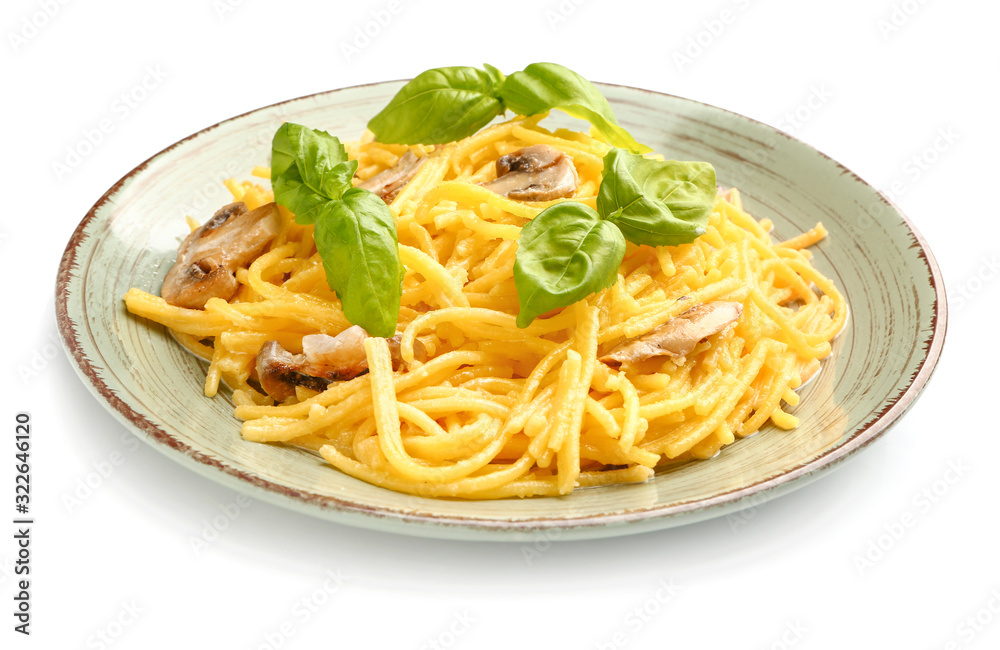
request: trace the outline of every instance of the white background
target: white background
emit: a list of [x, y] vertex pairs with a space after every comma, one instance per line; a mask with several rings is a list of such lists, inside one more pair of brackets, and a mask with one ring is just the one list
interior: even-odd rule
[[[997, 549], [997, 315], [1000, 220], [997, 199], [997, 3], [935, 0], [852, 0], [818, 3], [784, 0], [633, 3], [621, 1], [456, 2], [361, 0], [351, 3], [186, 0], [170, 2], [6, 0], [0, 13], [3, 208], [0, 244], [4, 355], [0, 455], [0, 512], [13, 513], [14, 413], [29, 410], [34, 418], [32, 636], [13, 633], [14, 543], [9, 523], [0, 526], [2, 647], [229, 648], [321, 647], [590, 648], [996, 648], [1000, 643], [1000, 561]], [[458, 543], [376, 533], [315, 520], [262, 503], [241, 506], [237, 494], [189, 471], [131, 437], [84, 388], [57, 342], [53, 311], [54, 273], [71, 231], [102, 193], [135, 165], [177, 140], [228, 117], [280, 100], [349, 85], [413, 76], [428, 67], [490, 62], [509, 74], [533, 61], [559, 61], [589, 78], [674, 93], [726, 108], [790, 131], [891, 194], [929, 242], [943, 270], [951, 304], [948, 340], [938, 371], [918, 404], [887, 436], [836, 473], [754, 511], [668, 531], [589, 542]], [[105, 119], [112, 130], [67, 172], [54, 169]], [[221, 511], [239, 515], [198, 553], [191, 544]], [[72, 504], [67, 498], [111, 460], [121, 461], [88, 497]], [[122, 111], [121, 94], [146, 95]]]

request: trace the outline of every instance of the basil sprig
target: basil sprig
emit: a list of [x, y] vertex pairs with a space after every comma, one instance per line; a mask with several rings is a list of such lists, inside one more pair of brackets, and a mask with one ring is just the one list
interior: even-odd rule
[[521, 72], [515, 72], [506, 79], [501, 90], [501, 97], [507, 108], [520, 115], [535, 115], [551, 109], [559, 109], [574, 117], [586, 120], [613, 146], [624, 148], [637, 153], [646, 153], [653, 150], [649, 147], [639, 143], [623, 128], [618, 124], [609, 103], [602, 93], [589, 81], [574, 71], [555, 63], [532, 63]]
[[295, 213], [296, 222], [304, 225], [315, 224], [315, 242], [323, 263], [328, 283], [340, 299], [345, 317], [373, 336], [390, 337], [394, 335], [400, 307], [404, 269], [399, 256], [395, 217], [381, 198], [367, 190], [352, 187], [351, 180], [359, 163], [350, 160], [341, 142], [334, 136], [293, 123], [284, 123], [273, 137], [271, 177], [276, 202]]
[[297, 224], [315, 224], [318, 215], [331, 200], [338, 199], [344, 191], [352, 186], [351, 180], [358, 166], [358, 162], [348, 160], [345, 150], [339, 139], [324, 132], [315, 131], [294, 123], [284, 123], [275, 134], [272, 141], [271, 179], [276, 202], [295, 212]]
[[688, 243], [704, 233], [717, 191], [715, 168], [707, 162], [669, 161], [652, 160], [618, 149], [612, 149], [605, 157], [601, 184], [597, 199], [597, 210], [621, 229], [627, 239], [633, 243], [653, 246], [674, 245]]
[[520, 307], [516, 322], [518, 327], [525, 328], [538, 316], [556, 308], [572, 304], [595, 292], [611, 286], [617, 278], [617, 272], [625, 254], [626, 243], [621, 231], [588, 206], [577, 202], [562, 202], [551, 206], [539, 214], [522, 228], [513, 271]]
[[589, 295], [613, 285], [625, 253], [625, 241], [653, 246], [689, 243], [705, 232], [716, 194], [716, 178], [713, 166], [705, 162], [660, 161], [647, 159], [614, 147], [606, 156], [596, 211], [579, 202], [560, 202], [544, 210], [522, 228], [515, 257], [514, 279], [519, 301], [518, 327], [527, 327], [536, 317], [553, 309], [568, 306]]
[[[705, 231], [716, 193], [715, 169], [708, 163], [651, 160], [616, 147], [606, 154], [596, 211], [581, 203], [569, 201], [552, 205], [523, 227], [515, 259], [514, 278], [519, 300], [518, 327], [526, 327], [539, 315], [574, 303], [614, 284], [628, 242], [653, 246], [687, 244]], [[381, 198], [365, 189], [351, 187], [358, 162], [349, 160], [345, 148], [335, 136], [287, 122], [278, 129], [272, 143], [272, 182], [276, 202], [295, 213], [298, 224], [315, 224], [315, 240], [330, 287], [339, 295], [346, 318], [374, 336], [390, 337], [394, 334], [400, 307], [404, 269], [399, 257], [395, 217]], [[507, 81], [493, 67], [482, 76], [473, 68], [449, 68], [491, 87]], [[423, 124], [424, 134], [444, 133], [443, 126]], [[484, 111], [470, 123], [480, 123], [476, 130], [491, 119]], [[470, 95], [464, 105], [477, 107], [481, 102]], [[417, 92], [409, 102], [414, 106], [424, 101]], [[401, 109], [399, 121], [405, 121], [408, 109]], [[437, 115], [431, 103], [428, 115]]]
[[484, 63], [484, 69], [466, 66], [444, 67], [425, 71], [406, 84], [380, 113], [369, 121], [368, 127], [380, 142], [402, 144], [442, 144], [470, 136], [508, 109], [523, 115], [534, 115], [553, 109], [559, 109], [572, 116], [587, 120], [612, 146], [621, 147], [637, 153], [650, 152], [650, 148], [638, 142], [618, 124], [610, 104], [596, 86], [572, 70], [556, 63], [535, 63], [506, 77], [494, 67]]
[[369, 121], [368, 127], [380, 142], [398, 144], [441, 144], [461, 139], [476, 132], [505, 110], [498, 94], [505, 77], [495, 67], [484, 65], [485, 70], [466, 66], [444, 67], [425, 71], [406, 84], [383, 110]]

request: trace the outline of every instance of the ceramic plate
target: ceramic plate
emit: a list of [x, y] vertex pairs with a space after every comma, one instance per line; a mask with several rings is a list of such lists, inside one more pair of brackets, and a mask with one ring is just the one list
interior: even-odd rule
[[613, 536], [660, 529], [719, 516], [783, 494], [823, 475], [885, 433], [907, 411], [926, 384], [939, 357], [946, 331], [946, 305], [940, 272], [924, 240], [884, 196], [834, 160], [768, 126], [724, 110], [685, 99], [627, 87], [601, 85], [622, 124], [640, 140], [673, 158], [713, 162], [721, 184], [741, 187], [746, 209], [756, 216], [772, 219], [779, 239], [799, 233], [822, 220], [831, 235], [814, 248], [814, 264], [840, 286], [852, 308], [850, 320], [818, 377], [801, 390], [800, 427], [790, 432], [769, 428], [727, 447], [713, 460], [683, 464], [660, 472], [645, 484], [582, 489], [564, 497], [486, 501], [437, 500], [400, 494], [361, 482], [333, 469], [314, 454], [287, 446], [243, 442], [229, 396], [203, 397], [204, 364], [180, 348], [162, 327], [128, 315], [121, 299], [131, 286], [157, 294], [186, 229], [184, 214], [203, 220], [231, 199], [221, 183], [227, 177], [248, 178], [253, 165], [268, 163], [272, 134], [284, 120], [302, 123], [349, 139], [359, 136], [368, 120], [397, 92], [402, 81], [342, 89], [288, 101], [244, 114], [194, 134], [145, 161], [108, 190], [81, 222], [67, 246], [57, 277], [57, 316], [64, 343], [86, 386], [127, 428], [181, 464], [256, 498], [344, 524], [430, 537], [520, 540], [557, 528], [562, 539]]

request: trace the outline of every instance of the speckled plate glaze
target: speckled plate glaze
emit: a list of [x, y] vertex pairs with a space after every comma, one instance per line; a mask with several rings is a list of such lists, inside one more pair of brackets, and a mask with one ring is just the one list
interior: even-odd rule
[[162, 327], [128, 315], [121, 299], [131, 286], [157, 293], [186, 229], [184, 214], [203, 220], [230, 199], [221, 184], [226, 177], [248, 178], [252, 165], [268, 163], [271, 137], [282, 121], [295, 121], [351, 139], [361, 133], [368, 119], [394, 95], [403, 82], [389, 82], [330, 91], [265, 107], [212, 126], [173, 145], [138, 166], [106, 192], [77, 227], [61, 260], [56, 291], [58, 324], [67, 349], [88, 389], [130, 430], [156, 448], [191, 469], [256, 498], [344, 524], [428, 537], [505, 540], [534, 539], [542, 530], [559, 529], [561, 539], [615, 536], [666, 528], [719, 516], [791, 491], [829, 472], [894, 426], [923, 390], [941, 353], [946, 329], [946, 304], [941, 274], [923, 238], [888, 199], [840, 164], [803, 143], [746, 117], [690, 100], [628, 87], [602, 85], [621, 123], [640, 140], [673, 158], [712, 161], [722, 184], [741, 187], [746, 207], [753, 215], [772, 219], [778, 238], [794, 235], [822, 220], [831, 236], [814, 248], [817, 268], [834, 279], [851, 304], [851, 319], [818, 377], [801, 389], [800, 427], [789, 433], [770, 428], [726, 448], [712, 460], [683, 464], [660, 472], [646, 484], [581, 489], [566, 497], [483, 501], [438, 500], [399, 494], [344, 476], [311, 453], [282, 445], [243, 442], [228, 395], [208, 399], [202, 393], [206, 366], [180, 348]]

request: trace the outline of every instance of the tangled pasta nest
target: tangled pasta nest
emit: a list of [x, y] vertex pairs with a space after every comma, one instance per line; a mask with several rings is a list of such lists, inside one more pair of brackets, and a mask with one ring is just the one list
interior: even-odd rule
[[[497, 124], [457, 143], [436, 147], [387, 145], [364, 139], [347, 147], [359, 164], [359, 182], [393, 166], [408, 150], [425, 161], [392, 201], [405, 273], [396, 341], [367, 337], [362, 342], [367, 373], [317, 389], [300, 386], [280, 404], [262, 390], [255, 361], [263, 346], [274, 340], [291, 354], [301, 353], [306, 335], [341, 333], [350, 326], [326, 280], [310, 226], [297, 225], [289, 212], [280, 207], [278, 232], [265, 251], [234, 274], [240, 287], [232, 299], [210, 298], [202, 309], [181, 308], [135, 288], [125, 297], [129, 311], [168, 326], [183, 346], [210, 361], [204, 394], [214, 396], [222, 380], [231, 387], [244, 439], [256, 442], [283, 442], [314, 450], [341, 472], [390, 489], [425, 496], [481, 499], [566, 494], [577, 487], [646, 481], [659, 463], [712, 457], [725, 445], [757, 431], [769, 421], [783, 430], [798, 425], [784, 407], [798, 404], [796, 388], [816, 371], [846, 321], [847, 304], [832, 282], [812, 267], [807, 247], [826, 236], [822, 225], [782, 243], [772, 240], [769, 223], [747, 215], [736, 190], [719, 193], [706, 232], [690, 244], [656, 247], [628, 245], [615, 285], [520, 329], [514, 324], [519, 304], [512, 271], [521, 227], [551, 203], [508, 200], [478, 184], [493, 180], [498, 157], [537, 143], [552, 146], [571, 157], [580, 181], [572, 199], [594, 207], [608, 145], [586, 134], [541, 128], [538, 115]], [[679, 354], [630, 359], [618, 364], [608, 354], [692, 314], [692, 308], [721, 303], [737, 305], [736, 319]], [[252, 210], [273, 201], [272, 191], [253, 182], [226, 182], [235, 198]]]

